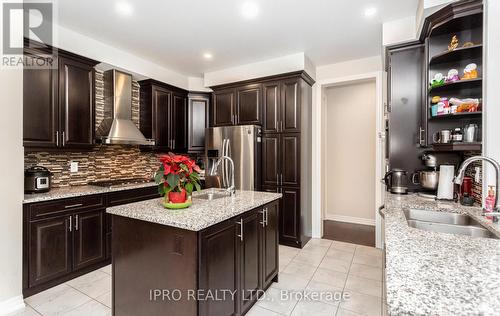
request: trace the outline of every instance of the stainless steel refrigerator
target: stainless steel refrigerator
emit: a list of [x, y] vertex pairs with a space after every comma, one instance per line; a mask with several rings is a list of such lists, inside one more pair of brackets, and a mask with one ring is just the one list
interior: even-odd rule
[[254, 125], [245, 125], [243, 126], [215, 127], [206, 129], [205, 138], [205, 172], [207, 180], [207, 187], [222, 187], [226, 188], [230, 186], [231, 176], [230, 164], [227, 160], [223, 160], [217, 170], [218, 180], [209, 177], [210, 172], [218, 159], [222, 156], [229, 156], [234, 162], [234, 178], [236, 190], [260, 190], [261, 158], [261, 127]]

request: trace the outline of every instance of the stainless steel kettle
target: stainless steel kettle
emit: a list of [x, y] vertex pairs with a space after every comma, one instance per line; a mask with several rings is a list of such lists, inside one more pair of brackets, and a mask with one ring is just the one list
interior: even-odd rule
[[408, 194], [408, 180], [407, 171], [400, 169], [393, 169], [387, 172], [382, 180], [386, 185], [387, 190], [394, 194]]

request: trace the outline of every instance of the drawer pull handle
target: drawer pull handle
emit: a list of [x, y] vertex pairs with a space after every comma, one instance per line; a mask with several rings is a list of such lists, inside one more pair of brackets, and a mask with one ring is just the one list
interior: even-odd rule
[[77, 203], [79, 204], [65, 205], [64, 208], [66, 209], [78, 207], [83, 206], [83, 204], [81, 203]]

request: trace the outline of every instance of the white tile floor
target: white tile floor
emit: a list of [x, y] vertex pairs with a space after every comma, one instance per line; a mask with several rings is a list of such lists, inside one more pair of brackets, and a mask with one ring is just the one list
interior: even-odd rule
[[[382, 302], [381, 296], [382, 280], [382, 252], [375, 248], [321, 239], [313, 239], [301, 250], [283, 246], [279, 247], [280, 259], [280, 269], [279, 282], [272, 285], [266, 293], [265, 297], [256, 304], [247, 315], [251, 316], [304, 315], [310, 316], [335, 315], [339, 316], [362, 315], [380, 315]], [[110, 265], [25, 299], [26, 309], [11, 315], [22, 316], [31, 316], [38, 315], [49, 316], [53, 315], [92, 316], [111, 315], [111, 276]], [[316, 293], [320, 296], [313, 300], [290, 296], [291, 293], [296, 293], [303, 290], [307, 293]], [[349, 295], [349, 299], [343, 300], [333, 299], [327, 294]], [[283, 295], [287, 295], [289, 299], [281, 299]]]

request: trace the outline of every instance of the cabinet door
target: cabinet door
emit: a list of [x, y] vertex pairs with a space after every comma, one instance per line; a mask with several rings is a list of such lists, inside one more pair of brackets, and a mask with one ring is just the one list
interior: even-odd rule
[[258, 290], [262, 288], [261, 279], [261, 269], [261, 253], [259, 239], [260, 225], [262, 219], [261, 214], [256, 210], [246, 213], [242, 218], [242, 224], [243, 226], [240, 232], [242, 238], [239, 240], [240, 244], [239, 251], [240, 283], [239, 290], [240, 314], [245, 314], [257, 299]]
[[[236, 291], [238, 286], [237, 279], [237, 262], [236, 258], [237, 248], [239, 241], [236, 225], [234, 220], [230, 220], [204, 230], [200, 235], [199, 286], [200, 290], [216, 292], [214, 291]], [[237, 300], [228, 297], [224, 300], [205, 300], [199, 301], [199, 315], [206, 316], [238, 315]]]
[[291, 188], [282, 188], [281, 193], [282, 191], [283, 196], [281, 201], [280, 220], [280, 227], [279, 231], [280, 235], [280, 243], [291, 244], [299, 244], [300, 236], [300, 193], [299, 189]]
[[248, 125], [252, 124], [261, 125], [262, 107], [261, 85], [259, 84], [246, 85], [248, 86], [241, 87], [236, 90], [237, 100], [237, 122], [234, 124], [244, 125]]
[[177, 152], [183, 152], [187, 151], [187, 124], [188, 126], [187, 117], [187, 98], [185, 95], [181, 95], [174, 93], [172, 96], [171, 119], [170, 123], [171, 129], [170, 128], [172, 142], [171, 149]]
[[68, 216], [60, 216], [29, 223], [29, 286], [31, 287], [65, 275], [72, 271], [71, 259], [72, 239], [72, 234]]
[[78, 213], [73, 216], [74, 225], [73, 229], [74, 233], [74, 269], [76, 270], [104, 260], [105, 256], [105, 239], [104, 210], [99, 210], [95, 211]]
[[234, 89], [227, 89], [214, 92], [213, 97], [211, 116], [211, 125], [215, 127], [218, 126], [230, 126], [235, 124], [235, 93]]
[[94, 76], [94, 69], [91, 65], [67, 58], [59, 57], [59, 104], [61, 116], [60, 120], [62, 133], [62, 146], [79, 148], [92, 146], [94, 142]]
[[280, 163], [280, 134], [265, 134], [262, 138], [262, 185], [278, 185], [279, 178], [280, 169], [279, 171]]
[[279, 82], [272, 82], [263, 84], [263, 132], [278, 132], [279, 115], [280, 107], [280, 95]]
[[188, 152], [203, 152], [205, 147], [205, 128], [208, 127], [208, 123], [207, 116], [208, 112], [209, 98], [189, 98], [188, 123]]
[[300, 186], [300, 173], [301, 169], [300, 164], [300, 134], [282, 134], [280, 142], [281, 150], [281, 160], [280, 181], [280, 185], [285, 186]]
[[278, 274], [279, 266], [279, 256], [278, 252], [279, 236], [278, 232], [279, 222], [279, 202], [274, 202], [265, 206], [264, 209], [266, 209], [265, 216], [265, 225], [262, 230], [262, 234], [261, 238], [262, 242], [262, 271], [263, 279], [262, 284], [263, 288], [267, 288], [273, 281], [274, 277]]
[[289, 80], [283, 80], [281, 87], [281, 98], [280, 127], [280, 132], [300, 132], [300, 92], [299, 79], [291, 79]]
[[[23, 71], [23, 141], [25, 147], [56, 147], [58, 143], [58, 122], [57, 91], [57, 71], [53, 69], [31, 69], [25, 68]], [[25, 58], [28, 59], [36, 58], [36, 53], [32, 52], [25, 52]]]
[[156, 142], [156, 146], [161, 147], [167, 147], [170, 145], [169, 130], [168, 122], [169, 120], [169, 112], [171, 100], [171, 92], [158, 87], [153, 87], [153, 108], [152, 113], [153, 117], [152, 120], [152, 136]]

